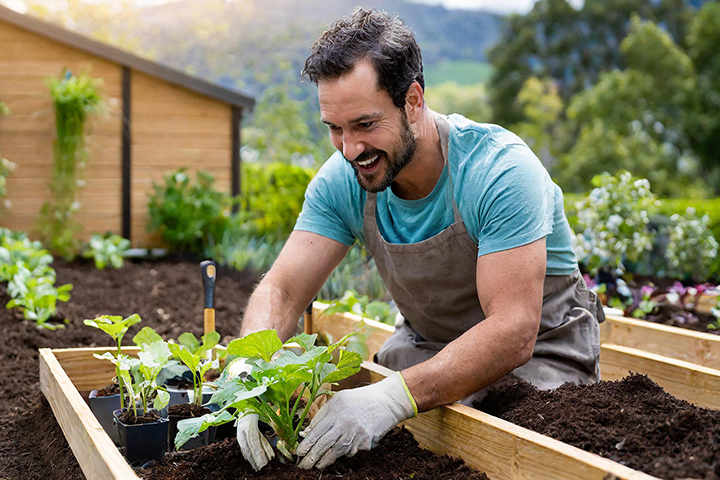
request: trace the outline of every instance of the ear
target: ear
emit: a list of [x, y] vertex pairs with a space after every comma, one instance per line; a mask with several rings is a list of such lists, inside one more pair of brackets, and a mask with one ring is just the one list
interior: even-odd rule
[[424, 103], [424, 94], [422, 89], [418, 82], [414, 81], [407, 90], [406, 97], [405, 110], [410, 124], [416, 123], [420, 117]]

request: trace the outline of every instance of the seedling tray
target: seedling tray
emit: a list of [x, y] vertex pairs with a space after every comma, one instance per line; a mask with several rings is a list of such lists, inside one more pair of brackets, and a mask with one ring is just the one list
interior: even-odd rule
[[[632, 372], [645, 374], [672, 395], [702, 407], [720, 409], [720, 337], [679, 328], [608, 315], [601, 327], [601, 351], [600, 360], [601, 376], [603, 380], [619, 380]], [[369, 334], [367, 343], [371, 358], [394, 331], [393, 327], [349, 313], [325, 315], [320, 314], [329, 306], [315, 301], [313, 323], [314, 331], [329, 334], [336, 340], [358, 328], [358, 322], [363, 321]], [[704, 363], [697, 364], [684, 359], [697, 360]], [[719, 367], [711, 368], [703, 364]]]
[[[488, 474], [492, 479], [540, 478], [567, 479], [654, 479], [650, 476], [462, 405], [455, 404], [434, 409], [404, 423], [421, 445], [437, 453], [445, 453], [461, 458], [469, 465]], [[95, 359], [92, 354], [105, 352], [109, 348], [78, 348], [74, 349], [40, 349], [40, 378], [41, 388], [49, 403], [79, 464], [87, 478], [118, 479], [126, 480], [138, 478], [96, 420], [80, 393], [109, 383], [114, 374], [113, 364]], [[387, 369], [370, 362], [364, 362], [361, 372], [343, 382], [341, 388], [347, 388], [378, 381], [391, 372]], [[125, 347], [123, 352], [132, 353], [138, 349]]]

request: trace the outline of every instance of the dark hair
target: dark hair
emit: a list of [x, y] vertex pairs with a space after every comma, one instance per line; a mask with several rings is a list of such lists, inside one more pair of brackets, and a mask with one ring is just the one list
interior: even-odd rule
[[396, 107], [404, 108], [407, 92], [411, 84], [416, 80], [424, 91], [424, 82], [421, 52], [411, 28], [407, 26], [396, 16], [390, 16], [387, 12], [375, 10], [367, 10], [357, 7], [351, 16], [342, 18], [334, 22], [318, 39], [312, 46], [311, 54], [306, 60], [302, 76], [308, 77], [315, 85], [320, 80], [337, 78], [351, 71], [358, 61], [366, 58], [371, 61], [378, 76], [379, 87], [387, 91]]

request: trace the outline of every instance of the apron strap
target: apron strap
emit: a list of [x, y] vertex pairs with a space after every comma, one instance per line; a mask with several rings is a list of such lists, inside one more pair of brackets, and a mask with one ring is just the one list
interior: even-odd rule
[[440, 138], [441, 151], [444, 159], [444, 163], [448, 169], [448, 174], [449, 188], [446, 188], [446, 196], [449, 195], [453, 210], [454, 218], [454, 222], [463, 222], [458, 208], [454, 198], [454, 187], [448, 159], [449, 157], [449, 132], [450, 128], [445, 116], [432, 111], [438, 133]]

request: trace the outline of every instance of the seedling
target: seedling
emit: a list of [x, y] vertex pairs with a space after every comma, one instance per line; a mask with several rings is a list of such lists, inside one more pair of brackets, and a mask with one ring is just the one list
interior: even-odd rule
[[[103, 315], [93, 319], [88, 319], [84, 320], [84, 324], [101, 330], [111, 336], [116, 343], [117, 349], [116, 358], [119, 359], [122, 353], [121, 346], [122, 339], [129, 328], [131, 326], [141, 322], [140, 315], [134, 314], [124, 319], [120, 316]], [[121, 408], [125, 408], [123, 386], [120, 377], [121, 368], [119, 364], [114, 362], [116, 366], [116, 371], [120, 392], [121, 404]]]
[[110, 351], [102, 355], [94, 354], [96, 358], [109, 360], [115, 364], [118, 372], [119, 383], [125, 385], [134, 415], [137, 419], [137, 402], [140, 401], [144, 414], [148, 413], [149, 400], [154, 398], [153, 407], [158, 410], [163, 408], [168, 404], [170, 397], [163, 387], [157, 386], [156, 379], [163, 366], [172, 355], [167, 343], [161, 340], [148, 344], [143, 344], [137, 360], [121, 353], [116, 358]]
[[206, 360], [206, 353], [216, 346], [220, 339], [220, 335], [213, 330], [202, 337], [202, 345], [192, 333], [187, 332], [181, 335], [178, 339], [179, 344], [172, 343], [168, 344], [172, 354], [189, 368], [193, 375], [193, 403], [199, 407], [202, 402], [202, 386], [205, 373], [211, 368], [218, 368], [218, 361], [212, 361]]
[[[312, 404], [319, 395], [332, 393], [328, 390], [321, 390], [323, 384], [333, 383], [359, 372], [362, 359], [358, 353], [338, 348], [345, 345], [352, 334], [343, 337], [340, 341], [329, 346], [315, 346], [316, 335], [299, 334], [283, 344], [274, 330], [264, 330], [233, 341], [227, 346], [228, 354], [246, 358], [246, 363], [251, 366], [250, 374], [244, 377], [230, 378], [228, 367], [216, 384], [221, 388], [211, 397], [211, 402], [223, 406], [219, 411], [198, 418], [182, 420], [178, 423], [179, 432], [175, 440], [176, 447], [180, 448], [183, 444], [211, 426], [223, 424], [251, 413], [258, 414], [260, 420], [270, 425], [278, 437], [277, 448], [288, 460], [293, 461], [299, 441], [299, 433]], [[337, 364], [331, 363], [335, 349], [340, 353]], [[303, 395], [308, 400], [300, 413], [299, 409]]]

